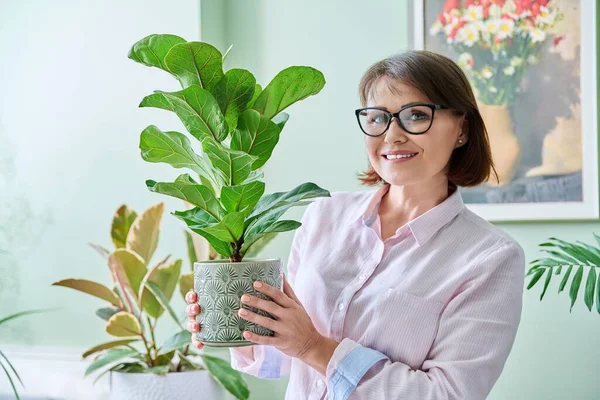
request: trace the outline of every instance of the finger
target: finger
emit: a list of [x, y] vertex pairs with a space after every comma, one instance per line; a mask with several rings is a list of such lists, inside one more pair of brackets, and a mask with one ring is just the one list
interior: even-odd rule
[[287, 279], [286, 275], [284, 273], [283, 278], [283, 292], [289, 297], [297, 303], [301, 305], [300, 301], [293, 290]]
[[188, 321], [187, 330], [192, 333], [199, 332], [200, 330], [200, 324], [196, 321]]
[[192, 304], [189, 304], [186, 308], [186, 313], [188, 317], [192, 318], [199, 314], [200, 312], [200, 306], [196, 303]]
[[281, 306], [272, 301], [265, 300], [252, 295], [244, 294], [241, 298], [242, 303], [252, 306], [252, 307], [260, 309], [267, 312], [275, 317], [280, 318], [283, 310]]
[[263, 282], [257, 281], [253, 283], [256, 290], [267, 295], [276, 303], [283, 307], [287, 308], [291, 307], [295, 302], [280, 290]]
[[253, 333], [249, 331], [244, 331], [243, 334], [244, 338], [247, 340], [257, 344], [269, 345], [274, 346], [277, 342], [277, 341], [274, 337], [268, 336], [264, 336]]
[[272, 319], [255, 313], [251, 311], [244, 308], [242, 308], [238, 311], [238, 315], [242, 318], [255, 323], [273, 331], [278, 331], [278, 322]]
[[197, 302], [197, 294], [192, 290], [188, 291], [185, 296], [185, 300], [188, 304], [192, 304]]
[[192, 340], [192, 344], [196, 349], [201, 350], [204, 346], [205, 345], [201, 342], [197, 340], [193, 337]]

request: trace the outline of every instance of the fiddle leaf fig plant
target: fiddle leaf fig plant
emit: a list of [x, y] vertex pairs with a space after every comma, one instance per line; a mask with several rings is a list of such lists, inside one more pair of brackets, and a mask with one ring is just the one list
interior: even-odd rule
[[[191, 172], [181, 174], [172, 182], [145, 181], [150, 191], [178, 198], [192, 204], [193, 208], [172, 213], [187, 224], [189, 229], [205, 238], [217, 253], [233, 262], [241, 262], [252, 246], [277, 233], [296, 230], [301, 224], [296, 221], [279, 219], [290, 207], [308, 205], [314, 198], [330, 196], [329, 192], [313, 183], [304, 183], [288, 192], [265, 194], [264, 174], [260, 170], [270, 158], [289, 117], [284, 111], [293, 104], [320, 92], [326, 82], [322, 73], [309, 66], [294, 66], [281, 70], [263, 90], [251, 72], [237, 68], [223, 71], [223, 56], [214, 46], [203, 42], [188, 42], [176, 35], [152, 34], [135, 43], [129, 53], [129, 58], [146, 66], [162, 69], [179, 81], [182, 89], [174, 92], [157, 91], [143, 98], [139, 106], [158, 108], [175, 113], [195, 143], [187, 135], [174, 131], [164, 131], [152, 124], [142, 131], [139, 144], [143, 160], [155, 163], [164, 163]], [[199, 146], [203, 150], [200, 155], [194, 149]]]
[[[159, 237], [160, 224], [165, 206], [161, 202], [139, 214], [123, 204], [114, 214], [110, 233], [114, 247], [112, 251], [98, 245], [91, 245], [106, 261], [112, 282], [110, 286], [84, 279], [65, 279], [52, 284], [70, 288], [103, 300], [107, 304], [96, 311], [96, 315], [105, 321], [105, 331], [115, 339], [96, 345], [83, 353], [82, 358], [95, 357], [85, 372], [85, 376], [103, 369], [96, 379], [110, 371], [129, 373], [149, 373], [162, 374], [206, 369], [217, 382], [239, 399], [247, 399], [249, 395], [247, 386], [240, 373], [229, 366], [227, 362], [215, 357], [198, 353], [191, 346], [191, 334], [182, 325], [181, 318], [177, 316], [170, 304], [173, 295], [178, 285], [183, 298], [193, 285], [192, 274], [182, 274], [182, 260], [168, 256], [158, 261], [153, 260]], [[177, 332], [162, 343], [157, 340], [155, 333], [158, 320], [163, 315], [170, 315], [178, 328]]]

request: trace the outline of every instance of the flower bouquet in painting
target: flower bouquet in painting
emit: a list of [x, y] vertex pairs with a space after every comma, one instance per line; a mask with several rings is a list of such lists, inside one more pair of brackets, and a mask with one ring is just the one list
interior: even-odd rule
[[498, 172], [499, 184], [506, 184], [512, 179], [521, 149], [513, 132], [512, 121], [507, 107], [519, 93], [522, 80], [529, 67], [537, 63], [545, 42], [549, 40], [560, 41], [560, 37], [552, 37], [551, 30], [562, 14], [552, 0], [447, 0], [440, 11], [437, 19], [429, 28], [430, 35], [435, 36], [442, 35], [447, 44], [458, 56], [457, 62], [464, 71], [474, 90], [479, 103], [479, 107], [487, 127], [494, 161]]

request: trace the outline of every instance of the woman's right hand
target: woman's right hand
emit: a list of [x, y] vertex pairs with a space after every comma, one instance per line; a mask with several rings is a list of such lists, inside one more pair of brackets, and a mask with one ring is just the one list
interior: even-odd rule
[[185, 300], [188, 305], [186, 307], [186, 313], [188, 317], [188, 323], [187, 330], [192, 333], [192, 344], [195, 348], [200, 349], [204, 348], [204, 344], [196, 339], [194, 333], [200, 332], [201, 328], [199, 322], [195, 319], [200, 312], [200, 307], [197, 303], [197, 294], [191, 289], [185, 296]]

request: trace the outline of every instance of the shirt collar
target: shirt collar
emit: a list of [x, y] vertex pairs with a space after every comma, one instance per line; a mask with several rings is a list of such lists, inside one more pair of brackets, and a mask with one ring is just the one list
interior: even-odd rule
[[[464, 202], [457, 188], [448, 198], [438, 205], [406, 224], [415, 238], [419, 246], [424, 244], [464, 209]], [[382, 198], [389, 191], [390, 185], [386, 184], [371, 194], [370, 199], [365, 207], [362, 207], [361, 212], [356, 220], [360, 220], [364, 224], [369, 226], [375, 221]]]

